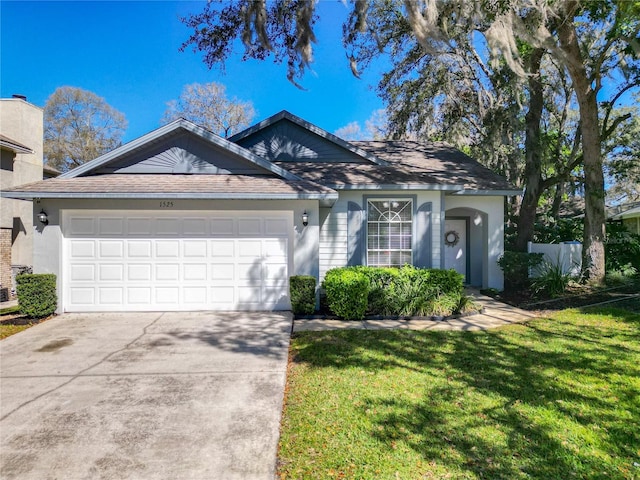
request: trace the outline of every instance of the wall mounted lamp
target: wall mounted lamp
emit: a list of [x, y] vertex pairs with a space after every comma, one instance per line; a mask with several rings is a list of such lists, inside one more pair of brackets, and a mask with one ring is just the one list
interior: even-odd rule
[[302, 215], [302, 223], [305, 228], [308, 224], [308, 215], [306, 211], [306, 209]]
[[47, 225], [48, 223], [48, 217], [45, 211], [44, 210], [40, 210], [42, 211], [38, 214], [38, 219], [43, 225]]

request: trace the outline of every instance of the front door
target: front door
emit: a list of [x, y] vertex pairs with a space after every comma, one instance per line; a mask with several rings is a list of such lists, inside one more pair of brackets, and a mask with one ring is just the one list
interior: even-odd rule
[[464, 283], [468, 283], [468, 274], [467, 270], [468, 264], [467, 237], [467, 219], [446, 219], [445, 224], [443, 244], [445, 253], [445, 269], [453, 269], [464, 276]]

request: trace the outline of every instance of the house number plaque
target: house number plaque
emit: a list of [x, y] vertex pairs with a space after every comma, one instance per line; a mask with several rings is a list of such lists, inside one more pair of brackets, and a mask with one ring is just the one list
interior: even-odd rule
[[174, 202], [172, 201], [160, 201], [160, 205], [159, 203], [160, 208], [173, 208], [174, 206]]

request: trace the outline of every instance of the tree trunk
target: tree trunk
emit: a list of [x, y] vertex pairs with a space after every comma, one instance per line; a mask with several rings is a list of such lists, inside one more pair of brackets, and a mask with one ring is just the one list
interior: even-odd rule
[[543, 90], [540, 74], [540, 64], [545, 50], [537, 48], [531, 52], [528, 64], [529, 83], [529, 109], [526, 115], [525, 162], [525, 183], [526, 187], [524, 197], [519, 211], [518, 228], [515, 246], [515, 250], [523, 252], [527, 250], [527, 243], [533, 239], [537, 208], [541, 192], [542, 171], [540, 138], [541, 120], [544, 105]]
[[603, 283], [605, 274], [605, 253], [604, 249], [605, 229], [605, 203], [604, 180], [601, 149], [601, 142], [598, 115], [597, 93], [592, 87], [592, 82], [588, 75], [583, 62], [573, 21], [568, 21], [568, 15], [566, 21], [560, 23], [558, 30], [561, 48], [566, 56], [566, 65], [574, 86], [578, 103], [582, 133], [583, 157], [585, 180], [585, 216], [582, 267], [583, 276], [592, 283]]
[[563, 199], [565, 187], [565, 182], [559, 182], [556, 186], [553, 202], [551, 209], [551, 217], [555, 219], [556, 223], [559, 219], [559, 212], [561, 204]]

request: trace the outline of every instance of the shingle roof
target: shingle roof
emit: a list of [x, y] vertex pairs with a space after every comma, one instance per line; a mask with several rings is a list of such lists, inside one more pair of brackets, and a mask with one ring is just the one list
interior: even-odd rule
[[352, 141], [354, 145], [373, 154], [378, 158], [387, 162], [390, 166], [382, 166], [373, 164], [302, 162], [274, 162], [300, 177], [334, 188], [372, 187], [385, 185], [392, 186], [409, 186], [448, 190], [488, 190], [513, 191], [518, 190], [503, 178], [450, 145], [440, 142], [428, 144], [412, 141]]
[[307, 180], [293, 181], [275, 177], [238, 175], [117, 174], [100, 175], [70, 178], [54, 178], [5, 190], [3, 196], [23, 198], [57, 198], [78, 197], [99, 198], [122, 197], [153, 198], [163, 196], [168, 197], [201, 198], [242, 198], [249, 199], [278, 198], [337, 198], [337, 193], [329, 188]]
[[404, 183], [407, 171], [418, 178], [433, 178], [437, 183], [445, 185], [463, 185], [465, 189], [476, 190], [518, 190], [504, 178], [490, 170], [452, 146], [443, 142], [436, 142], [427, 144], [414, 141], [353, 141], [355, 145], [390, 163], [397, 171], [399, 175], [384, 177], [394, 181], [386, 183]]

